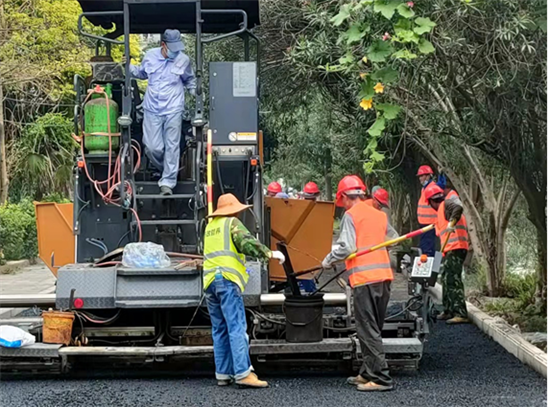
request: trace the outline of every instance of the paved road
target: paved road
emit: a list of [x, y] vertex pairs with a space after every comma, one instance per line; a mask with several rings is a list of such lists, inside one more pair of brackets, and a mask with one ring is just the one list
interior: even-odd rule
[[198, 377], [183, 374], [179, 377], [127, 379], [33, 380], [0, 382], [0, 406], [11, 407], [111, 406], [124, 407], [219, 406], [228, 407], [232, 406], [245, 407], [250, 406], [273, 407], [298, 406], [333, 407], [397, 406], [440, 407], [466, 406], [471, 407], [546, 406], [546, 380], [519, 362], [496, 343], [485, 337], [472, 325], [449, 327], [439, 323], [426, 348], [419, 372], [396, 374], [397, 390], [381, 394], [365, 394], [344, 383], [344, 375], [323, 375], [303, 374], [296, 376], [277, 376], [261, 375], [270, 381], [271, 388], [259, 390], [246, 390], [235, 388], [218, 388], [211, 377]]

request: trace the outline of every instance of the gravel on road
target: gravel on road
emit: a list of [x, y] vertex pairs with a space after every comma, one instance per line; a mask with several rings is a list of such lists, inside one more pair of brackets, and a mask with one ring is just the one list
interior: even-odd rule
[[385, 406], [443, 407], [466, 406], [471, 407], [546, 406], [547, 388], [546, 379], [529, 369], [472, 325], [448, 326], [438, 323], [427, 343], [419, 371], [395, 373], [396, 390], [384, 393], [361, 393], [345, 383], [345, 374], [338, 375], [333, 372], [326, 375], [313, 374], [269, 375], [263, 367], [261, 377], [270, 381], [270, 388], [253, 390], [230, 387], [218, 388], [212, 375], [199, 377], [195, 374], [183, 373], [177, 377], [76, 379], [20, 380], [0, 382], [0, 405], [7, 407], [115, 406], [119, 407], [192, 406], [224, 407], [239, 406], [283, 407], [288, 406], [345, 407]]

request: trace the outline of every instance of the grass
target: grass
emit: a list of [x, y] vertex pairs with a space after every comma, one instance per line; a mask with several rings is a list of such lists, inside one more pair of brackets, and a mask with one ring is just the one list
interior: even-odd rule
[[508, 273], [505, 278], [502, 297], [488, 299], [487, 281], [485, 272], [482, 268], [478, 267], [476, 272], [465, 275], [464, 282], [467, 297], [480, 304], [481, 309], [491, 315], [500, 317], [507, 321], [509, 324], [518, 326], [522, 332], [547, 332], [547, 319], [545, 307], [537, 303], [536, 298], [536, 278], [535, 273], [531, 273], [523, 275], [512, 273]]

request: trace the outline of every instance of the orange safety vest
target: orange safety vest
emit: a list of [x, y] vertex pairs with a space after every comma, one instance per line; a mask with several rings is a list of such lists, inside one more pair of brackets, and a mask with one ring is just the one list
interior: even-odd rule
[[417, 209], [417, 217], [419, 225], [428, 225], [436, 223], [437, 217], [437, 212], [430, 205], [428, 201], [425, 196], [425, 188], [422, 188], [421, 194], [418, 202]]
[[363, 202], [366, 204], [371, 207], [374, 207], [373, 199], [369, 198], [370, 199], [367, 199]]
[[446, 199], [451, 198], [449, 197], [456, 196], [457, 198], [459, 197], [458, 193], [454, 190], [449, 190], [451, 191], [447, 194]]
[[[468, 234], [466, 220], [463, 214], [455, 226], [455, 231], [451, 235], [443, 251], [445, 253], [452, 250], [464, 249], [468, 250], [469, 247], [468, 242]], [[448, 234], [447, 227], [449, 222], [445, 218], [445, 207], [444, 209], [445, 201], [439, 207], [437, 213], [436, 234], [440, 236], [441, 246], [445, 243]], [[451, 196], [452, 192], [447, 195], [447, 198]]]
[[[346, 212], [350, 215], [354, 224], [356, 233], [356, 246], [358, 251], [382, 243], [385, 239], [387, 231], [387, 218], [386, 214], [373, 208], [364, 201], [357, 204]], [[346, 261], [346, 268], [349, 275], [349, 281], [352, 288], [359, 286], [378, 282], [389, 281], [394, 279], [387, 250], [383, 248], [362, 256], [357, 257]]]

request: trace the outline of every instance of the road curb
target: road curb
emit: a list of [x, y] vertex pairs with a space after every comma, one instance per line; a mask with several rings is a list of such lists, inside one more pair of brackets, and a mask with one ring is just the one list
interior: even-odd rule
[[[546, 378], [547, 376], [547, 354], [527, 341], [513, 328], [508, 324], [498, 319], [487, 314], [467, 301], [468, 318], [483, 332], [489, 336], [520, 361], [533, 369]], [[438, 301], [442, 301], [442, 287], [438, 282], [435, 287], [430, 288], [431, 293]]]

